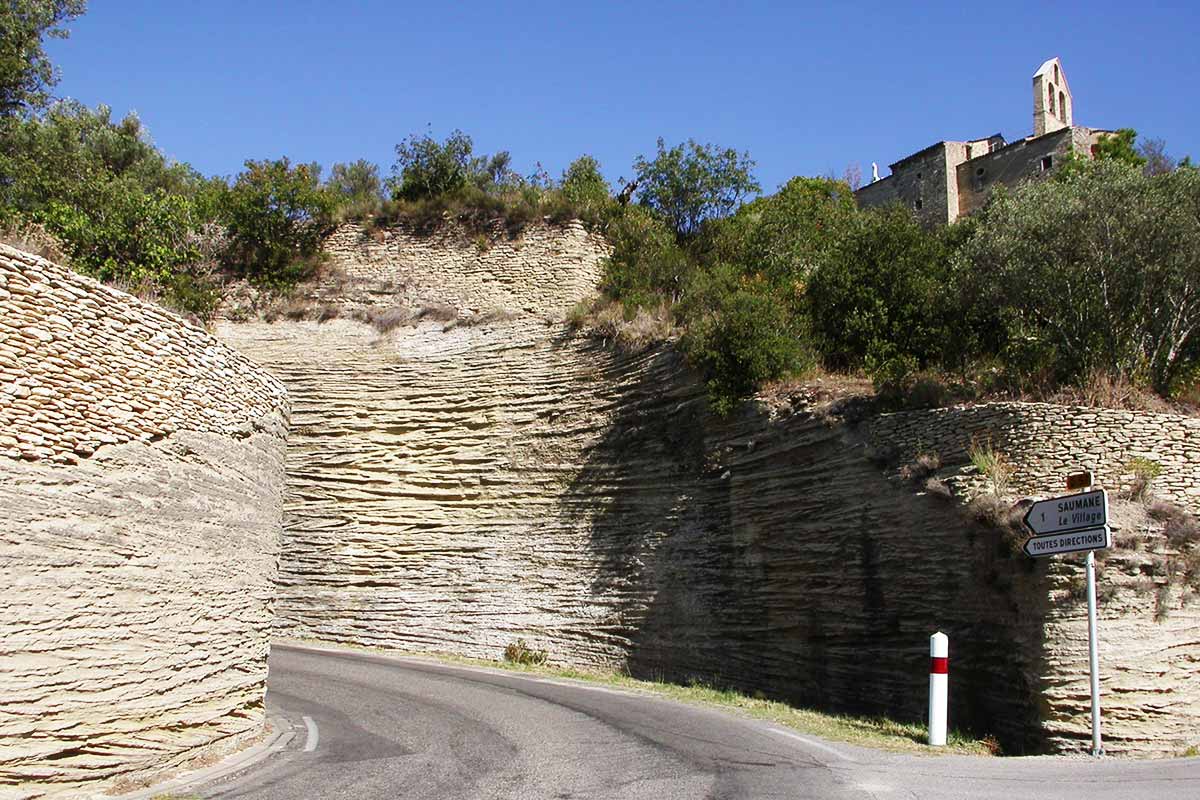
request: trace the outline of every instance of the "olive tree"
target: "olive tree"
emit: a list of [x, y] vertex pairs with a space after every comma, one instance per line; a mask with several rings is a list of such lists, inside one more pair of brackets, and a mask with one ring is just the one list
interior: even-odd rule
[[1063, 382], [1102, 372], [1146, 383], [1161, 394], [1167, 395], [1193, 364], [1200, 335], [1200, 174], [1190, 168], [1148, 178], [1136, 164], [1108, 159], [1060, 180], [1029, 182], [1011, 193], [998, 193], [960, 254], [970, 275], [976, 303], [1000, 308], [1007, 324], [1007, 354], [1029, 373], [1044, 371]]

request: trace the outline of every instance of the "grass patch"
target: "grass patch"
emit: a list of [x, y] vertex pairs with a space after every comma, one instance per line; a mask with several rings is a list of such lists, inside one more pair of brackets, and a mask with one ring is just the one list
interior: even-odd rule
[[[687, 685], [637, 679], [621, 672], [552, 665], [478, 659], [442, 653], [412, 653], [382, 648], [337, 644], [347, 649], [426, 659], [448, 664], [481, 667], [606, 685], [695, 705], [722, 708], [751, 718], [772, 722], [803, 733], [834, 741], [894, 752], [936, 754], [999, 755], [999, 747], [993, 738], [975, 739], [951, 730], [946, 747], [932, 748], [925, 744], [927, 731], [923, 725], [900, 722], [880, 717], [860, 717], [825, 713], [727, 689], [714, 688], [698, 682]], [[314, 640], [295, 640], [297, 644], [330, 644]]]
[[999, 497], [1007, 494], [1014, 471], [1012, 464], [1002, 452], [992, 446], [990, 441], [981, 442], [973, 440], [968, 449], [968, 455], [972, 464], [987, 480], [993, 494]]

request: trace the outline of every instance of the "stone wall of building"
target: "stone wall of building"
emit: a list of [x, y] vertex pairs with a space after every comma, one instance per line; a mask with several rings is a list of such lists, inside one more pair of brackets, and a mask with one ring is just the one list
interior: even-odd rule
[[280, 539], [288, 399], [281, 383], [207, 334], [159, 308], [31, 255], [0, 245], [0, 581], [5, 587], [0, 632], [0, 797], [72, 796], [131, 785], [207, 753], [231, 747], [261, 732], [273, 590]]
[[[279, 632], [286, 636], [494, 658], [520, 636], [561, 663], [627, 668], [636, 675], [713, 681], [832, 710], [922, 719], [930, 633], [941, 628], [951, 636], [953, 725], [996, 734], [1012, 752], [1087, 748], [1086, 615], [1078, 592], [1079, 558], [1034, 561], [1013, 553], [1002, 532], [970, 520], [958, 496], [946, 498], [900, 477], [904, 459], [936, 446], [944, 461], [940, 477], [957, 489], [970, 490], [962, 430], [988, 437], [1034, 478], [1029, 490], [1052, 491], [1075, 450], [1016, 445], [1063, 421], [1086, 423], [1086, 410], [1033, 406], [1015, 420], [995, 407], [861, 418], [850, 410], [801, 400], [783, 411], [749, 404], [728, 420], [708, 415], [699, 383], [670, 347], [621, 352], [532, 314], [468, 327], [421, 323], [383, 333], [353, 320], [220, 326], [221, 338], [273, 369], [296, 398], [279, 602]], [[1173, 554], [1158, 524], [1126, 508], [1123, 533], [1137, 541], [1105, 560], [1102, 624], [1106, 731], [1111, 752], [1171, 753], [1195, 743], [1200, 686], [1195, 592], [1167, 581]], [[1197, 477], [1186, 470], [1195, 442], [1193, 421], [1171, 418], [1126, 419], [1117, 412], [1096, 412], [1106, 420], [1090, 447], [1102, 478], [1128, 455], [1151, 455], [1165, 465], [1162, 490], [1182, 503], [1193, 497]], [[441, 258], [435, 241], [423, 259]]]
[[[1049, 174], [1049, 170], [1057, 168], [1074, 148], [1076, 129], [1065, 128], [1038, 137], [1018, 140], [1001, 148], [958, 165], [957, 178], [959, 214], [968, 215], [983, 207], [997, 185], [1013, 187], [1025, 180]], [[1084, 148], [1080, 151], [1086, 153], [1088, 149]]]

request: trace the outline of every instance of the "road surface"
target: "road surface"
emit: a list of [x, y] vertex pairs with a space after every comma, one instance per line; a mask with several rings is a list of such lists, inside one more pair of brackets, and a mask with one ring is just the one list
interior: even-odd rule
[[559, 800], [591, 798], [652, 798], [659, 800], [761, 798], [939, 798], [1168, 800], [1200, 797], [1200, 758], [1158, 761], [1076, 758], [982, 758], [955, 756], [905, 756], [828, 742], [715, 709], [691, 706], [602, 686], [348, 651], [275, 645], [271, 654], [268, 708], [296, 729], [288, 748], [243, 771], [192, 791], [202, 797], [254, 800], [417, 798], [506, 798]]

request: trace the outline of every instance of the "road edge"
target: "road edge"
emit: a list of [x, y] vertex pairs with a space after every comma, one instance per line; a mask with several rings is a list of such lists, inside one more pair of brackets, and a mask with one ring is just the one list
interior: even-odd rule
[[106, 800], [146, 800], [162, 795], [168, 795], [214, 781], [258, 763], [285, 748], [296, 735], [291, 724], [285, 718], [272, 714], [267, 714], [269, 732], [265, 740], [249, 748], [233, 753], [211, 766], [188, 771], [155, 785], [129, 793], [117, 795], [105, 795]]

